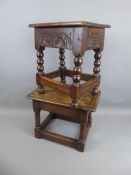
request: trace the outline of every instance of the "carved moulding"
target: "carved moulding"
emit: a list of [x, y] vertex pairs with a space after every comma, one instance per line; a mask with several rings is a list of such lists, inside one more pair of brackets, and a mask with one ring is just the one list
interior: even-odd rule
[[72, 49], [72, 44], [71, 33], [67, 34], [63, 32], [59, 33], [54, 32], [52, 33], [43, 33], [43, 34], [40, 40], [41, 40], [40, 42], [42, 46], [46, 47], [61, 48]]
[[102, 38], [104, 38], [104, 35], [103, 30], [99, 29], [95, 29], [97, 30], [94, 29], [93, 30], [89, 30], [88, 39], [87, 45], [87, 49], [93, 49], [102, 48], [103, 47], [103, 43], [101, 42], [104, 42]]

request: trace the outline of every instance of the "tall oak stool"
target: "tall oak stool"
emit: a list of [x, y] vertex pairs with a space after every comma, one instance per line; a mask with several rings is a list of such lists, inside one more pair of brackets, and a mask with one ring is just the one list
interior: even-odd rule
[[[96, 111], [100, 95], [100, 91], [98, 90], [100, 83], [100, 65], [101, 53], [103, 49], [104, 44], [104, 40], [105, 28], [109, 28], [109, 25], [98, 24], [87, 22], [81, 21], [76, 22], [68, 22], [48, 23], [44, 23], [30, 24], [29, 26], [35, 28], [35, 48], [37, 51], [37, 65], [36, 82], [39, 88], [31, 93], [26, 97], [32, 100], [36, 126], [35, 127], [35, 138], [43, 138], [73, 147], [82, 152], [84, 151], [88, 131], [91, 126], [92, 118], [92, 112]], [[62, 119], [80, 124], [80, 133], [78, 139], [71, 138], [54, 133], [47, 130], [46, 128], [52, 119], [53, 120], [57, 118]], [[44, 71], [44, 51], [46, 47], [59, 49], [59, 56], [60, 64], [58, 69], [52, 72], [46, 73]], [[82, 58], [86, 50], [93, 50], [95, 54], [94, 55], [94, 66], [92, 74], [82, 73], [82, 66], [83, 60]], [[74, 56], [74, 66], [73, 70], [68, 69], [65, 65], [66, 59], [64, 54], [66, 49], [71, 50]], [[40, 119], [40, 114], [41, 110], [47, 111], [50, 113], [42, 123]], [[70, 84], [66, 82], [66, 77], [72, 78], [72, 83]], [[57, 77], [60, 77], [60, 81], [56, 80]], [[55, 62], [55, 58], [52, 58], [53, 62]]]

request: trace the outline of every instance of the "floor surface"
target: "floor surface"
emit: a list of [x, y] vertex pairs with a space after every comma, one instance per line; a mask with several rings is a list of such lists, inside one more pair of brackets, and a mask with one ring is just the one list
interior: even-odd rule
[[[85, 151], [84, 153], [79, 152], [76, 150], [47, 140], [39, 139], [34, 138], [34, 118], [32, 110], [6, 110], [2, 109], [4, 110], [0, 110], [0, 175], [131, 175], [131, 111], [127, 110], [107, 110], [97, 111], [93, 116], [93, 124], [91, 129], [89, 133]], [[50, 127], [51, 130], [64, 134], [68, 136], [77, 137], [79, 130], [79, 125], [59, 120], [57, 120]]]

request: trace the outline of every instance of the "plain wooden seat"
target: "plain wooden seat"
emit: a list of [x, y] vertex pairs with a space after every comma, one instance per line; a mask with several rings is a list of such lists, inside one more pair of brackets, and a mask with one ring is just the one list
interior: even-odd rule
[[[70, 96], [65, 93], [64, 93], [53, 88], [52, 88], [45, 86], [45, 92], [43, 94], [39, 94], [38, 91], [39, 90], [35, 90], [28, 95], [27, 94], [27, 98], [34, 100], [43, 101], [41, 102], [46, 102], [54, 104], [57, 104], [63, 106], [71, 107], [71, 101], [72, 103]], [[81, 96], [79, 100], [78, 109], [81, 109], [94, 112], [96, 110], [98, 103], [100, 95], [100, 90], [98, 94], [94, 95], [93, 95], [91, 91], [89, 91], [87, 92]]]

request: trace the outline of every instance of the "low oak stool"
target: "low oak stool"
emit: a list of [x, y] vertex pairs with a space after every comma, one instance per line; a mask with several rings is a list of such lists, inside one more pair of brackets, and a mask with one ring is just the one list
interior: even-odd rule
[[[34, 27], [35, 31], [35, 48], [37, 51], [37, 65], [36, 82], [38, 86], [38, 89], [30, 93], [26, 98], [32, 99], [33, 107], [35, 114], [35, 134], [36, 138], [43, 138], [67, 145], [77, 149], [78, 150], [83, 152], [85, 147], [86, 139], [88, 131], [91, 126], [92, 118], [92, 112], [96, 111], [100, 95], [98, 88], [100, 84], [100, 65], [101, 53], [103, 49], [104, 44], [104, 40], [105, 28], [109, 28], [109, 25], [98, 24], [87, 22], [68, 22], [50, 23], [46, 23], [30, 24], [29, 27]], [[46, 129], [50, 121], [57, 118], [70, 121], [75, 122], [80, 124], [80, 133], [78, 139], [71, 138], [54, 133], [47, 130]], [[60, 64], [59, 69], [49, 73], [44, 73], [44, 56], [43, 52], [46, 47], [53, 48], [59, 48], [59, 54]], [[82, 66], [83, 60], [82, 58], [86, 50], [92, 50], [95, 52], [94, 59], [95, 59], [94, 64], [93, 73], [91, 74], [82, 73]], [[64, 56], [65, 49], [71, 50], [75, 58], [74, 61], [74, 69], [72, 70], [68, 69], [65, 65], [65, 54]], [[40, 111], [42, 110], [50, 112], [46, 119], [42, 123], [40, 120]], [[70, 84], [66, 82], [66, 77], [72, 77], [72, 83]], [[60, 76], [60, 81], [53, 79]]]

